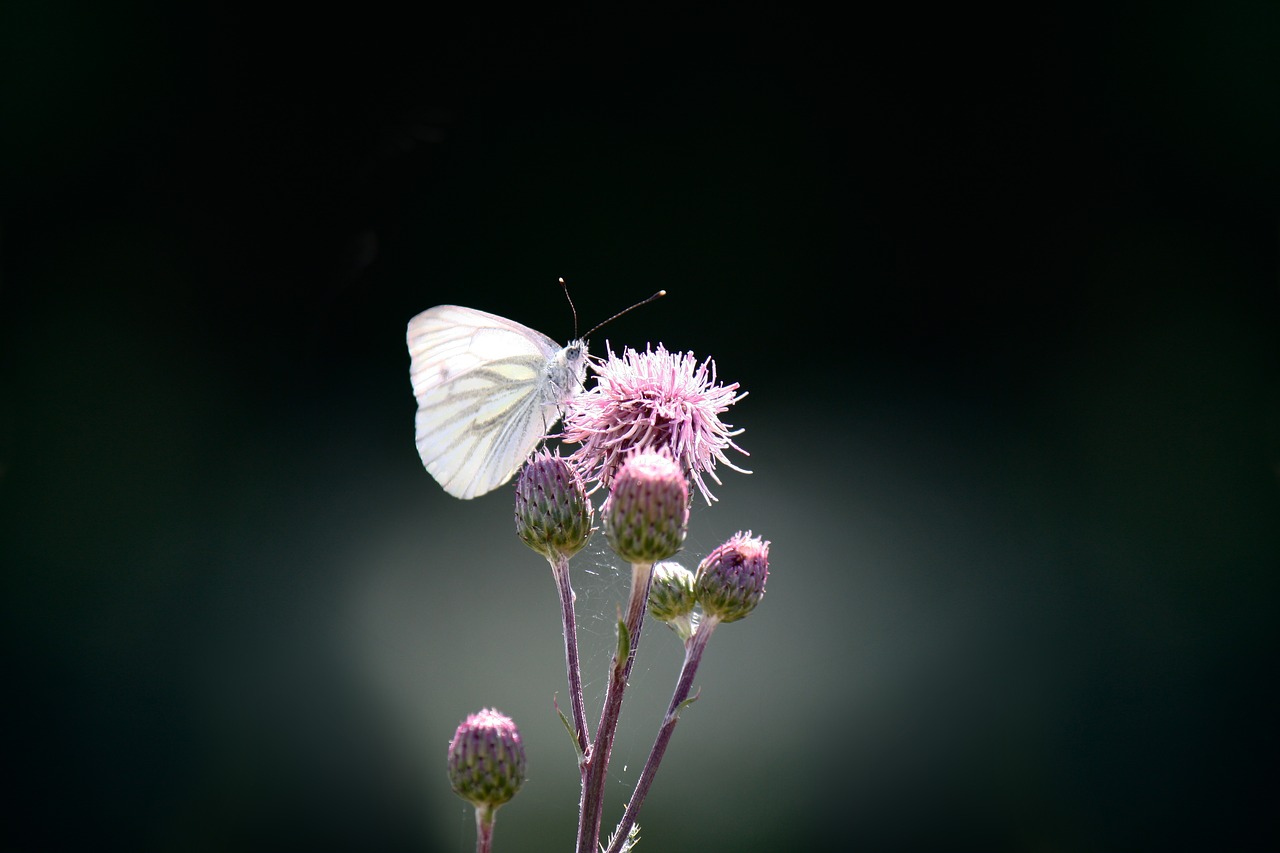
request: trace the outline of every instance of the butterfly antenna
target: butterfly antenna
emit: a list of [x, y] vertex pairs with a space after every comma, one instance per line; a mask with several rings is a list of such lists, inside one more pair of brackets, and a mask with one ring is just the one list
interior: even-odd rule
[[583, 334], [582, 339], [587, 339], [602, 327], [616, 319], [637, 308], [650, 303], [666, 295], [666, 290], [659, 290], [649, 297], [626, 308], [605, 320], [600, 323], [584, 335]]
[[562, 276], [558, 280], [561, 285], [567, 300], [569, 302], [574, 321], [574, 339], [578, 338], [577, 332], [578, 324], [578, 320], [575, 307], [569, 294], [568, 288]]

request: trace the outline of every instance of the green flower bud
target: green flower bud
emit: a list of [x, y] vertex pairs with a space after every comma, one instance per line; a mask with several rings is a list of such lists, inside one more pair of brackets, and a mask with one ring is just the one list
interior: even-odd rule
[[572, 557], [585, 546], [592, 534], [593, 510], [581, 477], [566, 461], [544, 449], [533, 457], [523, 468], [516, 484], [515, 519], [517, 534], [526, 545], [549, 559]]
[[689, 488], [684, 474], [667, 451], [646, 450], [635, 453], [627, 459], [614, 479], [610, 496], [602, 512], [605, 533], [611, 547], [620, 557], [634, 564], [652, 563], [672, 557], [680, 550], [686, 536], [689, 513]]
[[518, 729], [510, 718], [493, 709], [485, 709], [468, 716], [458, 727], [448, 749], [448, 774], [453, 789], [458, 795], [479, 807], [496, 807], [507, 802], [518, 792], [525, 778], [526, 756]]
[[757, 606], [764, 594], [768, 571], [768, 558], [769, 542], [747, 533], [738, 533], [713, 551], [699, 564], [696, 577], [696, 596], [708, 618], [714, 618], [721, 622], [732, 622], [744, 618]]
[[693, 610], [696, 604], [694, 573], [674, 561], [663, 561], [653, 567], [648, 603], [649, 613], [655, 618], [667, 624], [684, 640], [693, 634]]

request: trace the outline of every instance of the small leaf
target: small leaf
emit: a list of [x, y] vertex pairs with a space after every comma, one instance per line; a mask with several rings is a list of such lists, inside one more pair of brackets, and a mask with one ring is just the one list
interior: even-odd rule
[[697, 701], [700, 696], [700, 687], [698, 691], [694, 696], [687, 698], [680, 703], [668, 717], [666, 721], [673, 722], [679, 718], [680, 714], [683, 710]]
[[618, 648], [616, 662], [619, 667], [623, 666], [630, 655], [630, 639], [629, 632], [625, 623], [620, 617], [617, 624], [618, 626]]
[[553, 705], [572, 742], [580, 764], [585, 754], [580, 747], [577, 736], [570, 721], [559, 707], [556, 694], [553, 694]]
[[[633, 823], [627, 835], [626, 839], [619, 848], [620, 853], [626, 853], [635, 847], [639, 840], [639, 835], [640, 829], [638, 824]], [[617, 838], [617, 828], [608, 839], [608, 846], [601, 845], [602, 852], [612, 848]]]

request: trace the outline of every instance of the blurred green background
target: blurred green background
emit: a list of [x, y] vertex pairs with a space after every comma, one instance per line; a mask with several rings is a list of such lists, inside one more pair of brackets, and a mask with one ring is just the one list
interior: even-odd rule
[[[1280, 180], [1280, 13], [1267, 2], [1026, 10], [692, 11], [476, 11], [376, 3], [295, 14], [250, 5], [54, 2], [0, 7], [0, 526], [9, 804], [4, 849], [470, 851], [472, 814], [446, 787], [444, 751], [459, 720], [486, 705], [514, 716], [529, 746], [530, 780], [497, 821], [496, 850], [568, 850], [576, 823], [577, 771], [551, 699], [567, 707], [557, 610], [549, 569], [513, 536], [509, 489], [469, 503], [448, 498], [419, 465], [403, 328], [415, 312], [449, 301], [497, 312], [565, 341], [575, 329], [556, 277], [567, 279], [584, 329], [661, 287], [669, 296], [612, 324], [591, 346], [657, 343], [715, 358], [721, 378], [751, 393], [729, 413], [754, 474], [724, 472], [716, 506], [693, 506], [687, 564], [743, 528], [773, 540], [769, 593], [752, 618], [717, 632], [642, 819], [642, 850], [1076, 851], [1264, 848], [1278, 841], [1275, 671], [1280, 558], [1280, 434], [1276, 203]], [[623, 718], [604, 823], [613, 826], [642, 764], [680, 665], [675, 637], [650, 625]], [[590, 718], [597, 716], [623, 576], [601, 540], [574, 561]]]

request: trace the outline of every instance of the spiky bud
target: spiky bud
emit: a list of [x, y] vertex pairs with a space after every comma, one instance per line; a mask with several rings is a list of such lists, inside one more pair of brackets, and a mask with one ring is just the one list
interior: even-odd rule
[[634, 564], [655, 562], [667, 559], [678, 553], [685, 539], [689, 515], [689, 490], [685, 475], [667, 451], [644, 450], [632, 454], [623, 465], [614, 480], [611, 493], [602, 511], [605, 533], [611, 547], [620, 557]]
[[696, 602], [694, 573], [674, 561], [664, 561], [656, 564], [653, 569], [648, 601], [649, 614], [668, 625], [684, 640], [693, 634], [693, 612]]
[[517, 534], [526, 545], [549, 559], [555, 559], [557, 555], [566, 558], [573, 556], [585, 546], [592, 533], [593, 510], [581, 477], [565, 460], [545, 449], [536, 455], [524, 466], [516, 483], [515, 520]]
[[453, 789], [458, 795], [479, 807], [496, 807], [507, 802], [518, 792], [525, 778], [526, 757], [519, 731], [511, 718], [493, 709], [483, 709], [477, 713], [469, 715], [457, 728], [448, 750], [448, 774]]
[[769, 542], [754, 536], [748, 531], [738, 533], [706, 556], [698, 567], [695, 587], [697, 599], [707, 617], [728, 623], [744, 618], [757, 606], [764, 594], [768, 571], [768, 558]]

